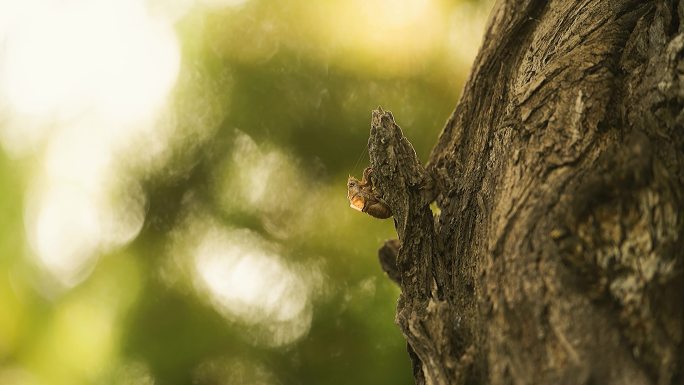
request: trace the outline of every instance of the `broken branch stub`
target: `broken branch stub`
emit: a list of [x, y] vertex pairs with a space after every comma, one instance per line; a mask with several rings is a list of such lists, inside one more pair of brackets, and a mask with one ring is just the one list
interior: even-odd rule
[[368, 144], [373, 183], [382, 195], [382, 199], [388, 204], [394, 215], [395, 226], [401, 245], [397, 259], [397, 266], [401, 279], [402, 291], [417, 291], [421, 295], [415, 298], [427, 299], [431, 283], [428, 277], [434, 253], [436, 252], [432, 212], [429, 207], [434, 195], [434, 182], [420, 162], [412, 145], [403, 134], [401, 129], [395, 122], [392, 113], [379, 108], [372, 113], [370, 137]]
[[414, 149], [394, 120], [392, 114], [379, 108], [372, 113], [370, 138], [368, 143], [373, 183], [393, 212], [395, 225], [399, 238], [395, 269], [385, 254], [393, 249], [387, 243], [379, 252], [381, 264], [390, 277], [401, 285], [401, 293], [397, 306], [396, 322], [407, 340], [417, 383], [424, 384], [427, 377], [431, 384], [445, 385], [451, 383], [446, 368], [454, 365], [449, 363], [451, 334], [459, 323], [457, 315], [443, 312], [447, 307], [443, 295], [444, 280], [438, 272], [445, 270], [440, 264], [442, 252], [436, 239], [433, 216], [429, 206], [437, 192], [436, 183], [419, 161]]

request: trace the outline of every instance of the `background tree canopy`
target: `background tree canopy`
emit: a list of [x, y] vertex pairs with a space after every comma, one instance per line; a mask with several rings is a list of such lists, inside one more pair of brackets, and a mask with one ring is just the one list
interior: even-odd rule
[[0, 272], [0, 384], [408, 384], [413, 382], [404, 341], [393, 322], [398, 289], [381, 273], [375, 252], [385, 239], [395, 236], [391, 221], [372, 220], [349, 209], [344, 184], [349, 173], [359, 176], [368, 159], [365, 151], [371, 110], [379, 105], [392, 111], [424, 161], [453, 107], [478, 45], [491, 2], [428, 0], [390, 1], [386, 0], [282, 1], [238, 0], [0, 1]]

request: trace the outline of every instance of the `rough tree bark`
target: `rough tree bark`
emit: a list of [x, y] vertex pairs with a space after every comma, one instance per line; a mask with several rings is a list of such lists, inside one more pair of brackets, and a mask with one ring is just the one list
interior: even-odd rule
[[[392, 210], [401, 245], [392, 274], [401, 284], [396, 320], [407, 339], [417, 384], [684, 384], [684, 279], [683, 270], [684, 230], [684, 72], [684, 1], [586, 0], [501, 0], [494, 8], [481, 50], [457, 106], [424, 168], [389, 112], [374, 111], [369, 142], [373, 181]], [[435, 198], [439, 209], [434, 215], [429, 203]], [[380, 255], [386, 257], [394, 245], [390, 242]]]

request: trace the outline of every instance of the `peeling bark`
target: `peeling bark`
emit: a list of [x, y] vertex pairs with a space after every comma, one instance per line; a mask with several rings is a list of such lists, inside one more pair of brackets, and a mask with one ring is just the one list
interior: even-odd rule
[[[417, 384], [684, 384], [684, 256], [684, 25], [684, 1], [585, 0], [499, 1], [492, 14], [485, 39], [459, 102], [424, 168], [390, 113], [379, 110], [373, 113], [369, 150], [374, 184], [392, 210], [401, 246], [393, 267], [386, 246], [382, 255], [384, 268], [399, 281], [402, 289], [396, 320], [407, 340]], [[429, 204], [435, 198], [440, 212], [434, 219]]]

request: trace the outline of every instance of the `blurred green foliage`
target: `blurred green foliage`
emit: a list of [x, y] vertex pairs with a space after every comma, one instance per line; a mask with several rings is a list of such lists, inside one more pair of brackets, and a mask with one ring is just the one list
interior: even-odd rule
[[[334, 1], [317, 3], [300, 0], [273, 2], [253, 0], [232, 7], [206, 1], [184, 6], [173, 26], [180, 42], [180, 73], [158, 124], [166, 127], [164, 137], [155, 137], [164, 155], [150, 165], [143, 160], [153, 149], [131, 142], [118, 164], [123, 171], [111, 177], [124, 193], [139, 183], [145, 198], [144, 223], [132, 242], [98, 252], [92, 265], [75, 284], [62, 284], [40, 262], [31, 244], [28, 195], [45, 159], [41, 149], [19, 154], [0, 152], [0, 372], [1, 384], [395, 384], [413, 383], [404, 341], [393, 321], [398, 288], [381, 273], [375, 253], [385, 239], [395, 237], [392, 220], [379, 221], [349, 209], [344, 185], [349, 174], [359, 175], [367, 162], [365, 151], [371, 110], [379, 106], [392, 112], [424, 161], [455, 104], [474, 53], [489, 5], [475, 2], [411, 1], [401, 5], [386, 1]], [[205, 238], [227, 248], [258, 238], [259, 249], [244, 251], [246, 261], [255, 250], [268, 257], [254, 269], [275, 278], [284, 271], [282, 295], [269, 295], [269, 288], [258, 287], [268, 298], [253, 301], [273, 307], [265, 310], [247, 303], [244, 313], [234, 308], [233, 285], [213, 296], [223, 280], [201, 281], [197, 256]], [[150, 12], [170, 15], [173, 3], [147, 2]], [[261, 282], [258, 274], [237, 280], [248, 288]], [[299, 318], [280, 320], [288, 306], [295, 306]], [[117, 194], [111, 199], [126, 208]], [[303, 300], [288, 305], [291, 296]], [[278, 288], [278, 278], [268, 285]]]

